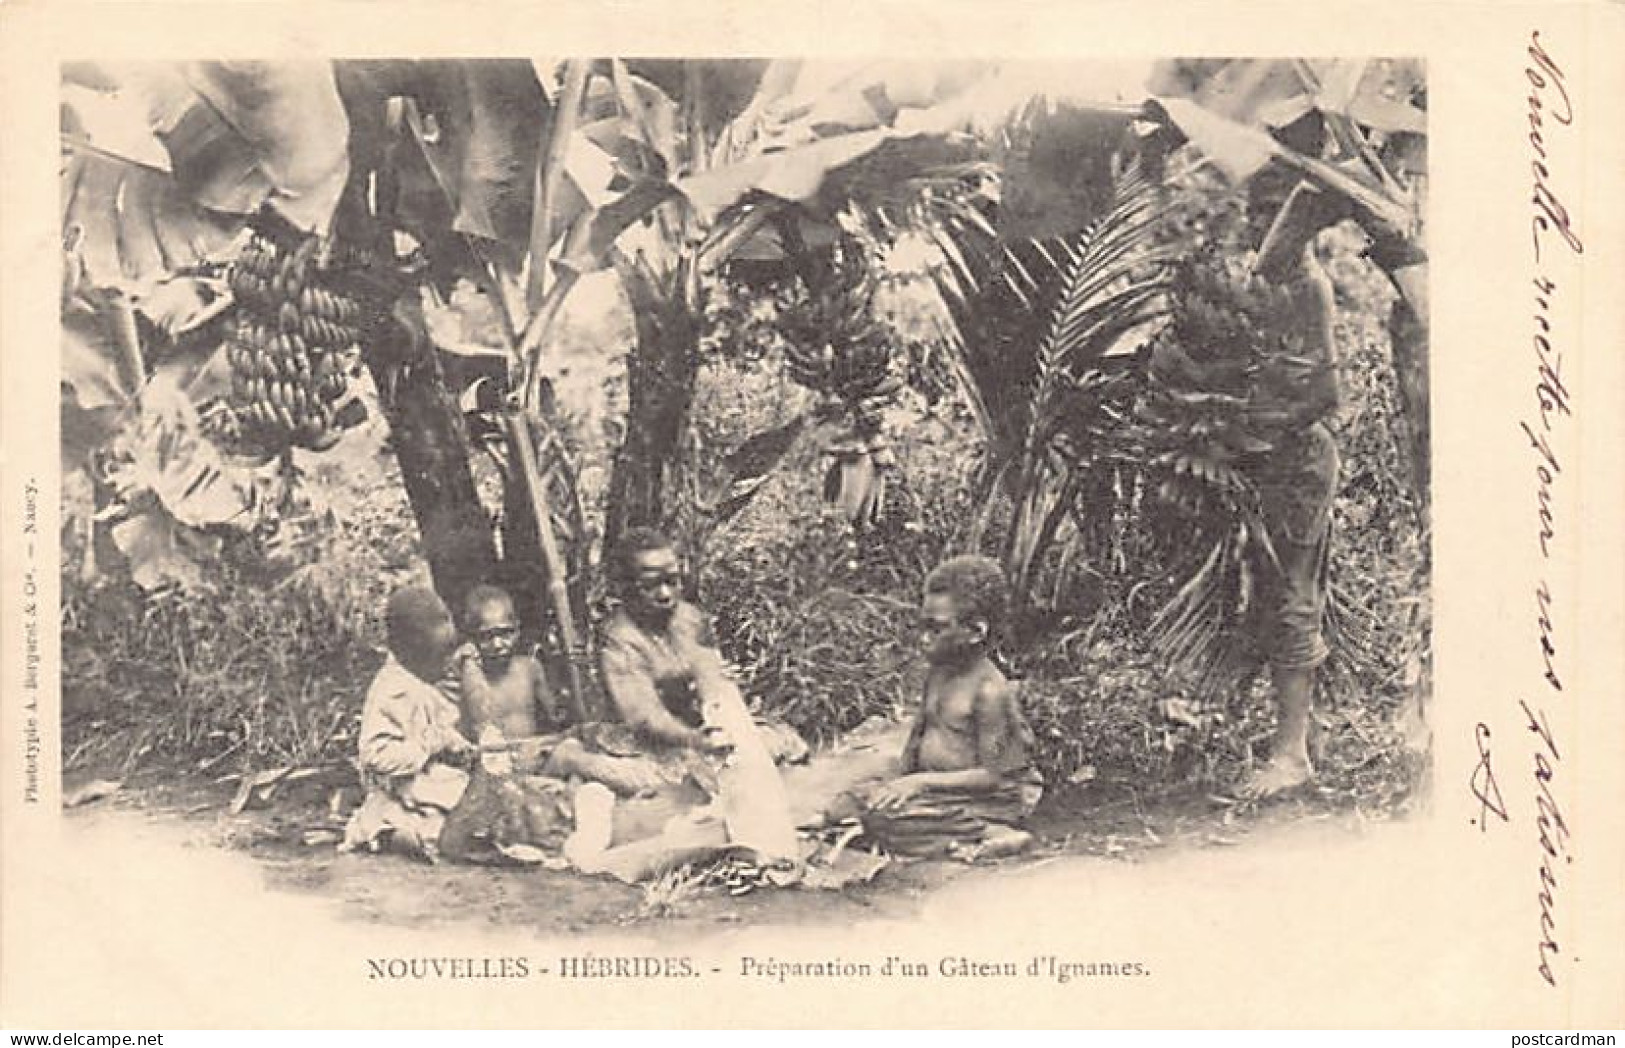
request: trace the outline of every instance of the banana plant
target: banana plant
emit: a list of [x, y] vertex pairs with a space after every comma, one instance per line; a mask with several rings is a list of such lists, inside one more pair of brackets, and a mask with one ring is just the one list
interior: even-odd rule
[[[666, 171], [678, 193], [658, 205], [651, 223], [626, 238], [611, 254], [632, 306], [638, 338], [629, 358], [628, 428], [611, 476], [607, 541], [632, 523], [669, 523], [687, 508], [676, 504], [670, 481], [682, 458], [707, 298], [716, 273], [741, 253], [786, 259], [806, 280], [812, 295], [828, 297], [828, 245], [838, 238], [838, 215], [888, 171], [891, 183], [916, 177], [943, 158], [942, 135], [915, 129], [921, 115], [958, 85], [952, 71], [898, 70], [874, 64], [835, 66], [779, 60], [753, 70], [738, 63], [688, 63], [678, 72], [641, 63], [610, 63], [611, 80], [635, 145]], [[642, 70], [660, 79], [667, 90], [662, 95], [636, 90]], [[719, 81], [730, 86], [725, 105], [708, 95], [708, 84]]]
[[1323, 226], [1347, 217], [1357, 220], [1371, 240], [1370, 258], [1392, 282], [1399, 295], [1390, 324], [1395, 367], [1410, 437], [1407, 458], [1419, 524], [1426, 529], [1430, 496], [1428, 424], [1426, 195], [1427, 96], [1421, 63], [1410, 59], [1165, 61], [1154, 69], [1147, 85], [1170, 122], [1237, 187], [1269, 177], [1282, 181], [1280, 212], [1259, 252], [1259, 268], [1265, 273]]
[[[567, 296], [584, 274], [612, 268], [623, 279], [640, 330], [631, 356], [632, 414], [612, 485], [610, 530], [654, 512], [686, 423], [704, 278], [785, 210], [815, 203], [829, 174], [889, 144], [920, 137], [898, 129], [897, 117], [931, 101], [936, 79], [887, 95], [874, 69], [821, 70], [798, 63], [632, 62], [574, 59], [558, 63], [452, 61], [216, 62], [65, 67], [64, 232], [76, 273], [131, 300], [179, 273], [230, 266], [232, 324], [212, 358], [252, 370], [241, 383], [265, 433], [301, 439], [336, 360], [353, 340], [376, 382], [432, 571], [451, 598], [480, 578], [536, 576], [515, 560], [536, 549], [543, 571], [527, 608], [552, 621], [572, 656], [582, 647], [571, 634], [584, 609], [571, 607], [538, 450], [550, 445], [542, 359]], [[467, 427], [421, 313], [423, 287], [445, 287], [458, 276], [475, 280], [502, 314], [506, 380], [499, 401], [511, 499], [535, 542], [506, 542], [504, 565], [472, 481]]]

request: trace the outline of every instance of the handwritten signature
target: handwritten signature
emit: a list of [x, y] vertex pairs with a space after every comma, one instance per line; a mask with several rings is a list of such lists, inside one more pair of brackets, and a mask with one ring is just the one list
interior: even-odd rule
[[1503, 823], [1510, 821], [1506, 806], [1492, 767], [1491, 730], [1485, 723], [1479, 722], [1475, 728], [1479, 760], [1470, 777], [1470, 789], [1480, 805], [1479, 813], [1473, 821], [1483, 832], [1487, 831], [1489, 823], [1487, 816], [1493, 814]]

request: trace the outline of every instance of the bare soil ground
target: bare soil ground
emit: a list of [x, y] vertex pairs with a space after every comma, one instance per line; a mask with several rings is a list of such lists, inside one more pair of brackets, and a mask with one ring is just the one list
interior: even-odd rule
[[765, 925], [844, 925], [871, 919], [908, 919], [949, 886], [1079, 860], [1117, 867], [1129, 864], [1189, 866], [1205, 849], [1249, 849], [1274, 836], [1321, 829], [1343, 837], [1385, 817], [1338, 805], [1335, 798], [1312, 792], [1262, 806], [1239, 805], [1197, 793], [1144, 799], [1124, 787], [1098, 783], [1048, 800], [1033, 820], [1041, 843], [1027, 855], [973, 866], [958, 862], [893, 862], [869, 884], [833, 891], [759, 889], [739, 897], [694, 883], [645, 887], [623, 885], [611, 879], [527, 868], [424, 864], [400, 856], [338, 854], [323, 805], [314, 797], [291, 795], [264, 809], [230, 814], [231, 788], [218, 784], [138, 783], [68, 813], [69, 823], [86, 834], [132, 828], [184, 846], [221, 850], [252, 862], [269, 890], [323, 899], [341, 918], [413, 928], [451, 924], [531, 931], [547, 938], [634, 928], [641, 934], [676, 937], [713, 928]]

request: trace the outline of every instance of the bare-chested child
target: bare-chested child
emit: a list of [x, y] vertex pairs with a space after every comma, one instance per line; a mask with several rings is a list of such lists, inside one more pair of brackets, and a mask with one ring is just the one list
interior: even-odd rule
[[867, 833], [898, 854], [988, 856], [1013, 853], [1030, 845], [1032, 836], [1019, 827], [1041, 798], [1042, 782], [1030, 760], [1034, 738], [1020, 711], [1016, 689], [988, 657], [989, 642], [1004, 613], [1007, 597], [1002, 569], [988, 558], [965, 556], [946, 560], [928, 575], [921, 611], [922, 639], [929, 668], [920, 713], [901, 755], [900, 775], [869, 790], [864, 822]]
[[470, 591], [464, 602], [464, 629], [472, 639], [459, 653], [459, 681], [465, 733], [488, 750], [498, 746], [506, 758], [501, 764], [522, 775], [541, 775], [560, 780], [577, 779], [600, 782], [623, 796], [646, 791], [658, 783], [654, 772], [636, 760], [588, 750], [573, 731], [587, 720], [577, 705], [567, 707], [550, 685], [544, 668], [534, 654], [518, 652], [519, 621], [511, 595], [496, 586], [480, 585]]
[[496, 587], [482, 584], [469, 592], [465, 602], [465, 630], [472, 639], [473, 651], [464, 650], [461, 666], [461, 685], [465, 734], [476, 740], [494, 726], [505, 740], [526, 740], [561, 732], [570, 726], [570, 718], [549, 684], [543, 667], [533, 654], [516, 652], [519, 622], [511, 595]]

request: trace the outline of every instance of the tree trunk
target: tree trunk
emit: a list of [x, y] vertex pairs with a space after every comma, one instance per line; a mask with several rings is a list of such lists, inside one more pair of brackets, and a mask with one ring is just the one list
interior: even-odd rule
[[[1423, 564], [1416, 581], [1423, 589], [1430, 584], [1431, 486], [1430, 394], [1428, 365], [1427, 266], [1425, 260], [1412, 265], [1388, 269], [1389, 276], [1401, 294], [1393, 307], [1389, 324], [1391, 353], [1399, 390], [1404, 424], [1404, 450], [1408, 455], [1414, 512], [1423, 543]], [[1414, 753], [1427, 753], [1431, 747], [1430, 700], [1433, 681], [1430, 638], [1420, 643], [1416, 656], [1407, 669], [1407, 691], [1397, 719], [1405, 745]], [[1431, 599], [1413, 605], [1409, 613], [1413, 632], [1431, 633]]]
[[631, 302], [637, 341], [627, 361], [629, 407], [625, 437], [615, 456], [609, 488], [604, 548], [612, 551], [627, 529], [639, 526], [668, 527], [676, 517], [676, 507], [669, 504], [670, 483], [678, 465], [686, 436], [698, 369], [698, 344], [702, 322], [682, 290], [683, 281], [675, 281], [679, 291], [668, 296], [645, 269], [622, 265], [623, 282]]
[[[459, 611], [469, 588], [493, 577], [497, 562], [493, 526], [479, 500], [470, 465], [470, 443], [462, 412], [446, 389], [422, 316], [415, 286], [392, 291], [401, 295], [371, 331], [364, 358], [377, 386], [390, 429], [392, 443], [436, 590], [454, 611]], [[373, 202], [390, 200], [399, 189], [392, 172], [384, 162], [385, 124], [384, 97], [363, 77], [351, 77], [352, 68], [341, 63], [338, 84], [351, 125], [350, 176], [334, 218], [333, 236], [373, 252], [381, 261], [395, 258], [391, 231], [374, 210]]]
[[458, 611], [469, 589], [493, 577], [497, 564], [492, 524], [480, 502], [469, 464], [469, 440], [461, 412], [443, 386], [431, 345], [396, 322], [383, 324], [378, 338], [388, 344], [369, 346], [369, 367], [380, 390], [396, 456], [436, 589], [451, 608]]
[[1426, 309], [1425, 286], [1426, 264], [1405, 269], [1390, 275], [1396, 285], [1406, 292], [1394, 304], [1389, 324], [1391, 352], [1397, 378], [1407, 432], [1405, 450], [1408, 454], [1412, 492], [1419, 522], [1425, 533], [1430, 529], [1431, 480], [1430, 459], [1428, 343], [1427, 319], [1421, 312]]

